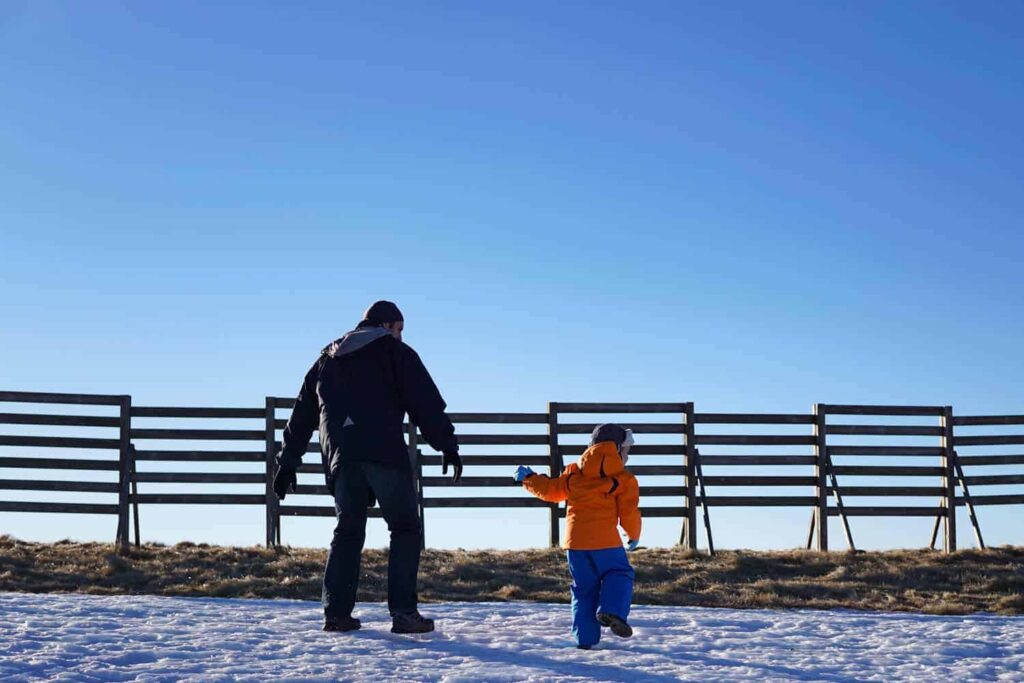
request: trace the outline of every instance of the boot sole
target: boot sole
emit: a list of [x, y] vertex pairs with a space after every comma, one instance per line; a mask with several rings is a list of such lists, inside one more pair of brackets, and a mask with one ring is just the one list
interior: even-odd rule
[[322, 631], [329, 632], [347, 632], [356, 631], [361, 629], [361, 624], [350, 626], [345, 627], [339, 626], [329, 626], [325, 624]]
[[434, 631], [434, 626], [426, 629], [401, 629], [392, 627], [391, 632], [395, 634], [420, 634], [429, 633]]
[[633, 634], [633, 630], [631, 626], [620, 618], [616, 616], [600, 612], [597, 616], [599, 623], [603, 626], [609, 627], [613, 634], [622, 638], [630, 638]]

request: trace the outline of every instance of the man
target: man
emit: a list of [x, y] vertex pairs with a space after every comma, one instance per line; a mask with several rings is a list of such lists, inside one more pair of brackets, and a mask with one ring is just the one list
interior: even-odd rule
[[369, 307], [357, 328], [325, 347], [305, 377], [295, 406], [283, 434], [283, 447], [278, 456], [274, 490], [280, 499], [296, 488], [296, 472], [314, 430], [318, 430], [327, 487], [333, 494], [338, 519], [325, 568], [322, 597], [326, 631], [348, 631], [360, 629], [360, 621], [353, 617], [368, 508], [378, 501], [391, 535], [388, 574], [388, 604], [394, 633], [424, 633], [434, 630], [433, 620], [422, 617], [417, 610], [416, 584], [420, 554], [420, 527], [414, 478], [402, 424], [406, 412], [433, 449], [443, 452], [443, 474], [451, 464], [455, 483], [461, 478], [462, 466], [453, 426], [445, 412], [446, 404], [416, 352], [402, 341], [404, 318], [395, 303], [380, 300]]

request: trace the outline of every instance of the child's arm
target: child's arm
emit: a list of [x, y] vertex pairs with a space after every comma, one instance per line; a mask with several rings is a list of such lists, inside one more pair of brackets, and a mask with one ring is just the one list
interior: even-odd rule
[[639, 508], [639, 486], [635, 476], [627, 472], [620, 480], [620, 485], [615, 492], [619, 524], [630, 540], [639, 541], [642, 523]]
[[570, 475], [566, 472], [554, 479], [542, 474], [534, 474], [525, 478], [522, 483], [524, 488], [535, 496], [547, 502], [554, 503], [565, 501], [568, 495], [567, 481]]

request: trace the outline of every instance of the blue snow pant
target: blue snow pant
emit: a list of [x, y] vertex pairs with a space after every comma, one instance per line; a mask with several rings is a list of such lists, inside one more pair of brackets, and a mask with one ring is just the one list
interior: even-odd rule
[[569, 568], [573, 581], [571, 587], [572, 605], [572, 633], [579, 645], [594, 645], [600, 641], [600, 625], [596, 617], [597, 612], [610, 613], [626, 621], [629, 615], [634, 579], [634, 573], [623, 547], [595, 550], [567, 550]]

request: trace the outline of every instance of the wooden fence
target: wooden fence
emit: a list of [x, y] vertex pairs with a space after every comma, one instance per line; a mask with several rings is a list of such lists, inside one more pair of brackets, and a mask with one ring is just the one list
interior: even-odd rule
[[[803, 507], [811, 514], [806, 546], [829, 550], [828, 517], [840, 517], [847, 546], [854, 548], [850, 517], [934, 517], [933, 548], [941, 527], [946, 552], [957, 549], [956, 508], [966, 506], [978, 546], [985, 546], [975, 508], [982, 506], [1024, 504], [1024, 471], [1005, 474], [1004, 469], [1024, 466], [1024, 455], [990, 452], [1024, 444], [1024, 435], [1006, 434], [1007, 426], [1024, 425], [1024, 416], [955, 416], [949, 406], [871, 406], [816, 404], [810, 414], [696, 413], [694, 403], [549, 403], [544, 413], [453, 413], [466, 472], [459, 486], [446, 477], [424, 475], [424, 467], [440, 466], [441, 457], [424, 443], [414, 427], [407, 425], [411, 464], [416, 474], [420, 514], [426, 527], [426, 510], [440, 508], [544, 508], [550, 512], [548, 544], [558, 546], [564, 506], [544, 503], [520, 491], [509, 475], [512, 466], [522, 464], [555, 474], [581, 453], [595, 424], [613, 420], [632, 428], [638, 436], [629, 467], [640, 479], [643, 516], [679, 519], [681, 546], [697, 549], [701, 528], [709, 551], [713, 551], [712, 525], [715, 508]], [[17, 448], [17, 452], [0, 451], [0, 470], [30, 471], [26, 477], [0, 478], [0, 491], [104, 494], [103, 503], [0, 500], [0, 512], [44, 512], [117, 516], [116, 542], [128, 545], [132, 520], [138, 545], [140, 505], [238, 505], [262, 507], [267, 545], [281, 542], [281, 517], [335, 516], [325, 485], [300, 482], [295, 495], [281, 504], [272, 491], [273, 461], [294, 399], [267, 397], [260, 408], [134, 406], [130, 396], [0, 392], [0, 404], [29, 404], [36, 412], [0, 412], [0, 424], [75, 429], [75, 436], [0, 434], [0, 447]], [[31, 471], [103, 473], [101, 481], [39, 478]], [[314, 440], [306, 450], [318, 454], [300, 467], [300, 474], [322, 474], [318, 445]], [[201, 492], [208, 485], [247, 485], [250, 493]], [[971, 491], [993, 486], [1018, 488], [1010, 493], [973, 495]], [[137, 463], [164, 463], [167, 471], [139, 470]], [[69, 414], [68, 406], [89, 406], [92, 414]], [[229, 472], [203, 471], [212, 463], [233, 469]], [[489, 495], [469, 495], [459, 489], [486, 489]], [[851, 504], [859, 499], [880, 500], [887, 504]], [[203, 423], [203, 427], [179, 427], [181, 420]], [[72, 449], [75, 455], [49, 457], [61, 449]], [[996, 466], [999, 474], [972, 474]], [[158, 493], [144, 490], [155, 484], [163, 488]]]

